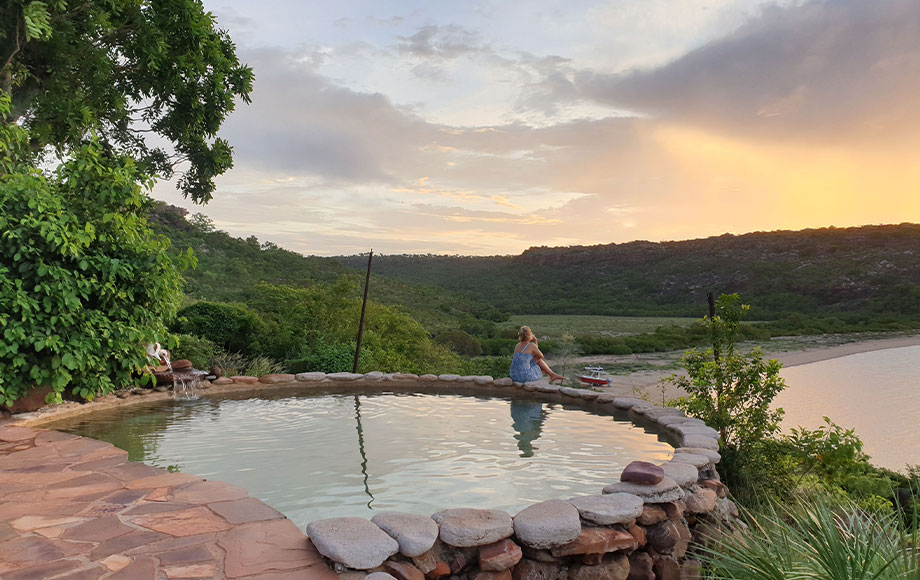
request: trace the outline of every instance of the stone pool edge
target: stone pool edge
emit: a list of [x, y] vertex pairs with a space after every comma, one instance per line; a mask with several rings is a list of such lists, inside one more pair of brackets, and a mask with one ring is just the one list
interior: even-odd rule
[[[586, 507], [555, 499], [533, 505], [513, 517], [497, 510], [469, 510], [473, 521], [501, 513], [502, 531], [484, 535], [474, 545], [456, 546], [456, 532], [477, 535], [476, 525], [444, 516], [451, 532], [424, 515], [438, 530], [424, 554], [408, 555], [395, 540], [409, 532], [391, 527], [379, 538], [378, 545], [389, 545], [369, 560], [355, 560], [355, 553], [366, 552], [367, 538], [359, 534], [355, 540], [350, 531], [313, 529], [314, 543], [282, 515], [289, 528], [282, 539], [292, 549], [297, 542], [313, 558], [315, 542], [341, 577], [357, 580], [372, 571], [384, 572], [398, 580], [419, 580], [463, 573], [471, 580], [511, 580], [526, 580], [532, 577], [581, 580], [599, 573], [610, 579], [630, 574], [637, 578], [689, 577], [700, 564], [685, 555], [696, 523], [716, 525], [736, 517], [737, 512], [714, 466], [719, 461], [717, 433], [699, 420], [686, 417], [679, 409], [657, 406], [640, 399], [552, 385], [542, 382], [522, 384], [486, 376], [430, 375], [367, 373], [303, 373], [296, 375], [279, 374], [256, 377], [228, 377], [205, 383], [204, 397], [299, 389], [346, 392], [356, 389], [447, 392], [459, 394], [506, 394], [517, 389], [554, 402], [571, 401], [585, 406], [613, 409], [627, 414], [634, 423], [653, 427], [667, 436], [676, 447], [674, 457], [663, 465], [669, 477], [664, 487], [613, 484], [604, 489], [604, 495], [593, 496], [606, 505], [616, 496], [636, 506], [628, 496], [640, 499], [643, 514], [612, 516], [609, 508]], [[86, 404], [70, 403], [32, 413], [16, 415], [9, 426], [36, 426], [99, 410], [159, 402], [172, 398], [172, 394], [148, 391], [123, 398], [110, 395]], [[519, 533], [514, 523], [523, 512], [546, 511], [548, 502], [569, 515], [556, 522], [547, 519], [540, 527], [559, 525], [569, 530], [539, 549], [524, 531]], [[474, 567], [477, 553], [522, 550], [525, 557], [488, 559]], [[362, 518], [333, 518], [329, 520], [362, 520], [379, 532], [382, 528]], [[573, 539], [572, 512], [580, 530]], [[398, 545], [394, 551], [383, 537]], [[177, 491], [166, 490], [166, 501]], [[0, 442], [0, 450], [13, 448]], [[254, 498], [246, 498], [272, 510]], [[100, 445], [111, 445], [86, 439]]]

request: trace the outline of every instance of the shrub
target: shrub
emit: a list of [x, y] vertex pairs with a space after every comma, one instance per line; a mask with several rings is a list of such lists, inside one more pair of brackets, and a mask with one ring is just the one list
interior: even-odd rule
[[[323, 372], [327, 373], [352, 371], [356, 345], [345, 343], [329, 343], [320, 341], [310, 346], [306, 355], [286, 363], [291, 373], [310, 372]], [[366, 359], [366, 354], [362, 353], [362, 360]]]
[[250, 376], [261, 376], [271, 374], [283, 373], [286, 367], [281, 362], [262, 356], [256, 356], [246, 361], [243, 374]]
[[177, 342], [176, 346], [172, 349], [171, 353], [173, 360], [187, 359], [192, 362], [195, 368], [206, 370], [210, 368], [213, 359], [221, 352], [219, 347], [209, 340], [198, 336], [183, 334], [179, 334], [174, 337]]
[[262, 324], [256, 315], [243, 306], [231, 304], [201, 301], [179, 310], [177, 321], [173, 324], [172, 329], [179, 333], [199, 336], [207, 339], [228, 352], [245, 352], [250, 350], [251, 343], [261, 329]]
[[456, 329], [454, 330], [446, 330], [438, 334], [435, 338], [435, 342], [444, 345], [454, 352], [461, 355], [471, 357], [479, 356], [482, 352], [482, 347], [479, 341], [463, 330]]
[[919, 538], [916, 528], [908, 531], [893, 514], [863, 509], [845, 499], [816, 497], [789, 506], [772, 504], [755, 514], [745, 513], [747, 529], [738, 535], [727, 533], [714, 535], [703, 551], [703, 558], [711, 578], [762, 580], [784, 580], [788, 578], [820, 578], [831, 580], [907, 579], [920, 577], [920, 553], [917, 549]]
[[493, 378], [507, 377], [512, 360], [511, 356], [482, 356], [463, 360], [461, 366], [459, 373], [465, 375], [485, 375], [495, 377]]
[[[187, 254], [177, 261], [167, 254], [168, 241], [150, 231], [145, 214], [145, 199], [139, 173], [131, 159], [113, 158], [94, 142], [72, 150], [69, 160], [47, 178], [35, 166], [8, 171], [9, 157], [0, 154], [0, 329], [0, 405], [12, 402], [28, 393], [36, 385], [48, 385], [53, 391], [48, 400], [59, 402], [67, 389], [76, 397], [89, 400], [135, 382], [134, 374], [147, 364], [145, 343], [163, 340], [167, 332], [163, 322], [173, 318], [180, 295], [180, 269], [195, 260]], [[4, 116], [9, 103], [0, 90], [0, 149], [7, 145], [10, 132], [15, 136], [21, 130], [7, 125]]]
[[241, 375], [245, 367], [246, 361], [244, 357], [239, 353], [220, 352], [212, 358], [211, 364], [220, 367], [223, 375], [228, 377]]

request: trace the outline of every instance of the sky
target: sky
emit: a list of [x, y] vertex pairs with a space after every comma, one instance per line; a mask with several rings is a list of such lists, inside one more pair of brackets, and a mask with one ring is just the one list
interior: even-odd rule
[[214, 199], [203, 208], [183, 199], [169, 182], [157, 184], [153, 197], [208, 215], [219, 229], [312, 255], [428, 253], [476, 255], [517, 254], [529, 247], [691, 239], [727, 233], [920, 221], [920, 0], [439, 0], [262, 0], [203, 0], [236, 43], [240, 59], [253, 67], [256, 77], [251, 105], [240, 104], [220, 130], [234, 148], [234, 168], [218, 179]]

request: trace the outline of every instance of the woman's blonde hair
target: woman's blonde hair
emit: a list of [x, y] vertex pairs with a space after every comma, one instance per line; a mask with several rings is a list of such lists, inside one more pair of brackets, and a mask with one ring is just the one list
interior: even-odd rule
[[533, 336], [533, 331], [527, 326], [521, 326], [518, 333], [518, 337], [521, 342], [526, 342], [530, 340]]

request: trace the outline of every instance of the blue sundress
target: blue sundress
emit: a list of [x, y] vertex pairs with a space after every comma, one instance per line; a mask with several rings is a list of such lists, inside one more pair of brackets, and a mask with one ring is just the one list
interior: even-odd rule
[[521, 383], [540, 380], [542, 377], [542, 372], [537, 362], [530, 353], [525, 352], [529, 349], [530, 345], [529, 343], [521, 352], [513, 354], [512, 361], [509, 372], [509, 376], [513, 381]]

